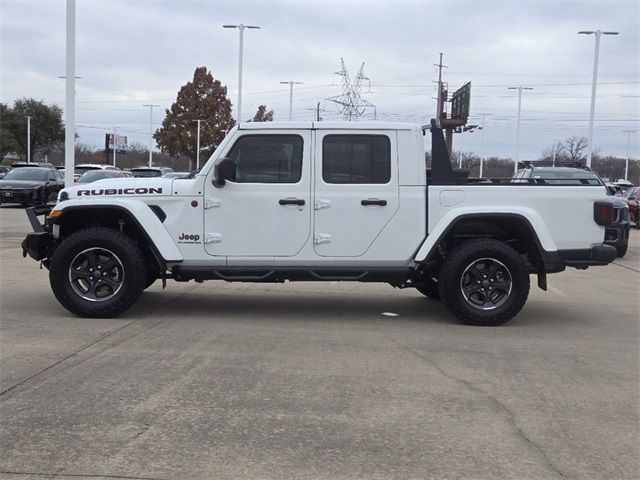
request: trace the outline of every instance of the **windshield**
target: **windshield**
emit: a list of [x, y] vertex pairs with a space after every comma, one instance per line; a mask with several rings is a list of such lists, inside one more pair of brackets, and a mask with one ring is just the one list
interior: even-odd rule
[[3, 180], [24, 180], [41, 181], [45, 182], [54, 177], [54, 173], [47, 170], [29, 168], [27, 167], [13, 169], [6, 174], [3, 178]]
[[130, 171], [133, 173], [134, 177], [160, 177], [162, 174], [162, 172], [158, 170], [135, 170], [135, 169]]
[[78, 182], [83, 182], [87, 183], [106, 178], [112, 178], [120, 176], [118, 172], [102, 170], [91, 170], [82, 174], [78, 180]]

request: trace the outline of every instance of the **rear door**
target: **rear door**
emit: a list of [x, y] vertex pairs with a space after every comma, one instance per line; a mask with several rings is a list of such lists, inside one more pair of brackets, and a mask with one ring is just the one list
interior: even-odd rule
[[392, 131], [333, 130], [317, 130], [315, 147], [314, 214], [314, 247], [316, 254], [321, 256], [344, 257], [355, 257], [363, 255], [395, 214], [399, 205], [398, 171], [396, 133]]

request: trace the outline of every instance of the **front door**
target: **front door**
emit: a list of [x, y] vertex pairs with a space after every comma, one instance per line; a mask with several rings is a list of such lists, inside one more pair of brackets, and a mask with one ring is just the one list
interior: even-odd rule
[[315, 209], [314, 248], [317, 255], [336, 257], [357, 257], [365, 253], [398, 210], [399, 197], [396, 132], [370, 132], [341, 130], [333, 131], [318, 130], [316, 134], [315, 191], [314, 205]]
[[207, 179], [205, 190], [205, 206], [204, 239], [207, 254], [219, 256], [295, 256], [309, 239], [311, 231], [311, 136], [309, 130], [290, 133], [275, 130], [271, 133], [253, 133], [249, 130], [239, 135], [224, 156], [234, 159], [237, 177], [220, 188], [213, 185], [213, 170]]

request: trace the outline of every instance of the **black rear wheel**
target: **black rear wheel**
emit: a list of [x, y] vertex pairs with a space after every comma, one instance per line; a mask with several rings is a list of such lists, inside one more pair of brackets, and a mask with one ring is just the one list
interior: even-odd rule
[[79, 316], [104, 318], [117, 316], [135, 303], [144, 288], [147, 277], [146, 261], [142, 252], [134, 240], [122, 233], [112, 229], [100, 227], [93, 227], [80, 230], [67, 237], [56, 250], [50, 260], [49, 273], [51, 287], [58, 301], [69, 311]]
[[480, 326], [495, 326], [505, 323], [515, 316], [523, 307], [528, 296], [530, 284], [527, 267], [517, 251], [501, 242], [493, 239], [476, 239], [461, 244], [446, 257], [440, 269], [439, 290], [441, 298], [450, 311], [465, 323]]

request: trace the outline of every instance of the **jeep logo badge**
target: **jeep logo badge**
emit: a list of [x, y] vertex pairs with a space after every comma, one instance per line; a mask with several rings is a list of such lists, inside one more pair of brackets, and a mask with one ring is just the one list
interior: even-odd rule
[[200, 235], [196, 234], [192, 234], [182, 233], [178, 238], [178, 243], [189, 244], [193, 244], [200, 243]]

